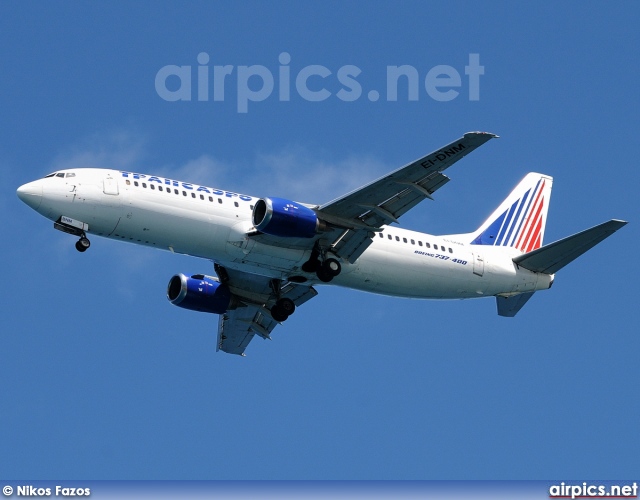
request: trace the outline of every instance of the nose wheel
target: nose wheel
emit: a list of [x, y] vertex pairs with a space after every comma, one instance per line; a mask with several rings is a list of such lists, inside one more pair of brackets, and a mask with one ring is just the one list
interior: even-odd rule
[[82, 236], [76, 243], [75, 245], [76, 249], [80, 252], [84, 252], [90, 247], [90, 243], [89, 239], [86, 238], [86, 236]]

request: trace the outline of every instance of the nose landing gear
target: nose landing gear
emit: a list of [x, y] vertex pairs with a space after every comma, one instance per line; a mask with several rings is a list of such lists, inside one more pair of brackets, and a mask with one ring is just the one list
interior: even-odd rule
[[54, 223], [54, 229], [80, 237], [80, 238], [75, 245], [76, 249], [80, 252], [85, 252], [90, 246], [90, 241], [86, 236], [86, 232], [89, 228], [88, 224], [71, 218], [66, 216], [60, 216]]
[[75, 245], [76, 249], [80, 252], [85, 252], [90, 246], [90, 241], [83, 235], [76, 243]]

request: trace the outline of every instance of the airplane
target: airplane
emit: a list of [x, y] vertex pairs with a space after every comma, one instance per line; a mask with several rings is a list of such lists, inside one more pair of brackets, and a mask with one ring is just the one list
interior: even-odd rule
[[625, 221], [613, 219], [545, 246], [543, 242], [553, 178], [547, 175], [529, 172], [477, 230], [470, 233], [435, 236], [398, 227], [400, 217], [425, 199], [433, 200], [433, 194], [450, 180], [443, 171], [497, 135], [484, 132], [469, 132], [459, 139], [368, 184], [321, 206], [273, 197], [260, 198], [158, 176], [113, 169], [79, 168], [60, 170], [18, 187], [17, 196], [28, 206], [55, 223], [53, 228], [77, 236], [76, 249], [83, 253], [90, 247], [89, 234], [212, 260], [215, 274], [174, 275], [168, 283], [167, 297], [174, 306], [219, 315], [216, 350], [244, 356], [246, 348], [255, 335], [270, 340], [272, 330], [317, 294], [316, 285], [329, 284], [391, 296], [430, 299], [460, 299], [495, 296], [499, 316], [513, 317], [537, 291], [551, 288], [556, 272], [625, 225]]

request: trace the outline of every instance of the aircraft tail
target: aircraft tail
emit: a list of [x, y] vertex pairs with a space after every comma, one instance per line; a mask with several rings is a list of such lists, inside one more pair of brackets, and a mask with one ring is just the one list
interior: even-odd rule
[[481, 226], [478, 230], [471, 234], [471, 244], [480, 245], [506, 246], [518, 249], [522, 253], [530, 252], [542, 246], [553, 179], [549, 176], [537, 173], [528, 173], [501, 204]]
[[[526, 253], [520, 255], [512, 259], [516, 265], [537, 273], [554, 274], [571, 262], [627, 224], [626, 221], [614, 219], [593, 227]], [[506, 296], [496, 296], [498, 313], [500, 316], [513, 317], [526, 303], [530, 299], [534, 292], [527, 292], [518, 295]]]

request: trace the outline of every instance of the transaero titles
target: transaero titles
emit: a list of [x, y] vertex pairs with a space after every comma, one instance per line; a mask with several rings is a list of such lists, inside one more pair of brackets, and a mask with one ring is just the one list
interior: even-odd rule
[[123, 178], [132, 178], [138, 180], [143, 180], [147, 182], [154, 182], [170, 186], [179, 187], [190, 190], [221, 196], [223, 195], [230, 198], [237, 197], [244, 201], [251, 201], [253, 198], [249, 196], [227, 191], [201, 186], [195, 185], [191, 183], [184, 182], [153, 176], [123, 171], [121, 171]]

